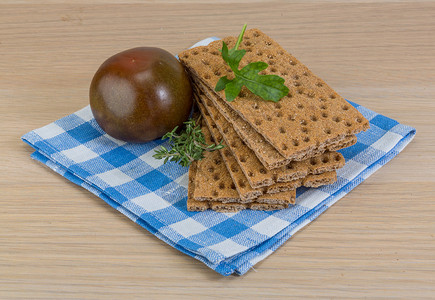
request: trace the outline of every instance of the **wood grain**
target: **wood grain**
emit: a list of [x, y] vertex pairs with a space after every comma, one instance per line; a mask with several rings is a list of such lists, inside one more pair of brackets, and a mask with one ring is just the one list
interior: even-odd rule
[[[0, 5], [0, 171], [0, 298], [70, 299], [75, 298], [174, 298], [181, 299], [202, 298], [342, 298], [389, 297], [410, 299], [435, 297], [435, 88], [434, 84], [435, 72], [435, 3], [430, 1], [354, 3], [331, 1], [295, 3], [260, 1], [230, 4], [222, 2], [181, 1], [162, 4], [155, 1], [117, 1], [73, 4], [58, 1], [3, 1]], [[163, 48], [175, 54], [203, 37], [236, 34], [244, 22], [269, 34], [345, 97], [416, 128], [418, 132], [413, 142], [398, 156], [244, 276], [222, 277], [199, 262], [171, 248], [91, 194], [30, 159], [31, 149], [19, 140], [21, 135], [88, 105], [88, 87], [93, 74], [104, 59], [126, 48], [149, 45]]]

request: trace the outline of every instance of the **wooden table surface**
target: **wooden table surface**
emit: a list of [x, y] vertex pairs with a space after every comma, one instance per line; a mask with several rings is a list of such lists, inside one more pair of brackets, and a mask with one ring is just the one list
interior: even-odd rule
[[[113, 298], [117, 299], [140, 298], [237, 298], [357, 298], [372, 297], [435, 298], [435, 25], [435, 3], [429, 1], [353, 3], [342, 1], [311, 1], [293, 4], [264, 1], [239, 1], [236, 5], [229, 1], [181, 1], [163, 4], [152, 1], [116, 1], [72, 4], [68, 1], [6, 1], [0, 4], [0, 298]], [[363, 183], [244, 276], [222, 277], [201, 263], [173, 249], [110, 207], [105, 202], [29, 158], [32, 149], [19, 140], [21, 135], [71, 113], [87, 105], [90, 80], [102, 61], [117, 52], [136, 46], [157, 46], [176, 54], [200, 39], [210, 36], [237, 35], [245, 21], [250, 28], [257, 27], [269, 34], [345, 97], [416, 128], [418, 136], [402, 153]]]

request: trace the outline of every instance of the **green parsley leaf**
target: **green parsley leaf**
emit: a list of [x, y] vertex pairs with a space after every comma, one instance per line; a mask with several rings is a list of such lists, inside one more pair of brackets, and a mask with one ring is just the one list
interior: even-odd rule
[[221, 77], [215, 87], [215, 91], [225, 90], [225, 96], [227, 101], [231, 102], [238, 96], [243, 86], [245, 86], [253, 93], [261, 97], [262, 99], [277, 102], [283, 97], [288, 94], [289, 90], [284, 84], [285, 80], [281, 77], [276, 75], [260, 75], [259, 72], [267, 68], [268, 64], [260, 61], [251, 63], [239, 70], [239, 64], [246, 52], [245, 50], [237, 50], [242, 40], [247, 25], [245, 24], [234, 48], [229, 49], [224, 41], [221, 51], [223, 59], [230, 67], [234, 73], [235, 77], [234, 79], [229, 79], [225, 76]]

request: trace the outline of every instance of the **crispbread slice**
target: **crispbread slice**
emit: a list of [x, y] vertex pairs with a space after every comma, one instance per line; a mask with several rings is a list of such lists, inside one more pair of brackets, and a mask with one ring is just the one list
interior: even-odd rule
[[[239, 96], [232, 102], [226, 102], [236, 112], [270, 143], [284, 158], [291, 160], [300, 160], [313, 156], [313, 152], [317, 149], [326, 149], [330, 145], [343, 140], [348, 136], [369, 128], [369, 122], [353, 107], [346, 100], [340, 96], [321, 79], [312, 73], [308, 68], [287, 52], [275, 41], [256, 28], [246, 31], [240, 48], [247, 51], [240, 64], [240, 68], [251, 62], [260, 60], [269, 63], [268, 68], [261, 73], [266, 74], [276, 74], [283, 77], [286, 85], [290, 90], [289, 94], [276, 103], [269, 101], [264, 101], [244, 88]], [[219, 51], [222, 45], [222, 41], [215, 41], [206, 46], [196, 47], [179, 53], [180, 60], [193, 76], [199, 79], [213, 90], [221, 76], [227, 76], [230, 80], [234, 75], [222, 58]], [[230, 49], [235, 43], [236, 37], [228, 37], [224, 39]], [[224, 90], [216, 93], [221, 99], [225, 99]]]
[[261, 202], [243, 203], [225, 203], [217, 201], [199, 201], [195, 200], [193, 196], [195, 193], [195, 178], [199, 176], [197, 176], [197, 163], [196, 161], [191, 164], [189, 171], [188, 195], [187, 204], [187, 209], [190, 211], [204, 211], [210, 209], [221, 212], [234, 212], [246, 209], [261, 210], [275, 210], [288, 208], [289, 204], [294, 204], [296, 194], [295, 190], [287, 192], [289, 195], [288, 200], [284, 202], [280, 201], [278, 202], [271, 198], [269, 199], [265, 199], [267, 202], [259, 203]]
[[337, 178], [336, 172], [335, 171], [331, 171], [329, 172], [325, 172], [317, 175], [311, 174], [302, 179], [302, 181], [301, 185], [305, 186], [306, 187], [316, 188], [325, 185], [331, 184], [335, 182], [336, 182]]
[[[219, 201], [225, 203], [233, 202], [248, 203], [255, 201], [262, 202], [272, 200], [286, 202], [288, 197], [285, 191], [292, 190], [301, 185], [302, 182], [289, 183], [286, 188], [282, 185], [273, 191], [276, 193], [273, 199], [263, 194], [266, 190], [256, 190], [250, 187], [235, 161], [230, 163], [228, 168], [223, 164], [227, 161], [221, 156], [219, 152], [205, 152], [203, 159], [198, 162], [197, 171], [199, 175], [195, 180], [196, 190], [193, 198], [199, 201]], [[207, 126], [203, 124], [201, 129], [207, 143], [212, 143], [211, 134]]]
[[[303, 182], [300, 183], [295, 180], [306, 177], [309, 174], [318, 174], [335, 170], [344, 166], [345, 161], [342, 155], [336, 152], [327, 152], [319, 156], [303, 161], [290, 163], [290, 165], [272, 170], [266, 170], [258, 159], [239, 137], [231, 125], [217, 110], [213, 105], [204, 105], [207, 101], [207, 97], [203, 94], [197, 93], [198, 106], [215, 141], [219, 141], [224, 140], [226, 145], [225, 149], [221, 150], [223, 160], [227, 163], [228, 169], [240, 193], [240, 190], [236, 183], [240, 182], [243, 189], [246, 189], [246, 179], [254, 190], [262, 187], [271, 186], [266, 190], [278, 190], [273, 186], [280, 182], [288, 182], [287, 187], [300, 186]], [[281, 189], [285, 189], [285, 184], [281, 184]]]
[[[289, 164], [290, 160], [285, 158], [255, 130], [235, 112], [223, 101], [216, 96], [213, 92], [203, 84], [196, 81], [195, 86], [196, 91], [200, 95], [206, 94], [201, 97], [202, 101], [207, 108], [210, 107], [217, 109], [220, 114], [218, 118], [222, 115], [226, 120], [227, 122], [231, 124], [232, 128], [243, 141], [252, 151], [256, 155], [258, 159], [269, 171]], [[325, 146], [327, 151], [335, 151], [352, 145], [356, 143], [357, 139], [355, 135], [350, 135], [342, 140], [337, 141], [327, 146], [322, 144], [318, 149], [315, 149], [310, 153], [317, 156], [325, 152]], [[225, 129], [228, 125], [226, 125], [221, 127]], [[226, 122], [223, 120], [218, 120], [221, 122]], [[303, 173], [299, 176], [305, 176]], [[281, 182], [286, 180], [277, 180]]]
[[[309, 187], [320, 186], [322, 181], [328, 184], [336, 181], [336, 174], [335, 169], [344, 165], [344, 159], [340, 153], [325, 153], [321, 156], [312, 158], [308, 161], [300, 162], [295, 162], [293, 169], [285, 168], [276, 169], [272, 172], [269, 171], [270, 179], [273, 183], [267, 186], [256, 188], [252, 187], [251, 184], [246, 184], [249, 180], [245, 173], [252, 174], [253, 168], [249, 169], [249, 163], [251, 158], [258, 163], [258, 167], [263, 169], [261, 165], [254, 155], [249, 156], [249, 153], [244, 153], [242, 157], [247, 157], [245, 163], [240, 164], [235, 155], [221, 133], [217, 128], [216, 124], [197, 96], [195, 97], [198, 106], [208, 128], [203, 128], [203, 133], [208, 141], [210, 133], [215, 142], [221, 141], [225, 148], [219, 150], [222, 158], [237, 190], [242, 200], [256, 199], [259, 195], [266, 193], [275, 193], [295, 189], [303, 185]], [[306, 174], [293, 180], [285, 182], [277, 182], [276, 179], [280, 176], [283, 178], [302, 173]], [[323, 176], [321, 180], [315, 176], [306, 176], [309, 174], [321, 174], [323, 173], [329, 173]], [[238, 141], [239, 148], [235, 149], [237, 153], [243, 144], [243, 141]], [[280, 174], [281, 171], [287, 172], [287, 175]], [[248, 147], [246, 151], [251, 151]], [[251, 180], [255, 177], [251, 175]]]

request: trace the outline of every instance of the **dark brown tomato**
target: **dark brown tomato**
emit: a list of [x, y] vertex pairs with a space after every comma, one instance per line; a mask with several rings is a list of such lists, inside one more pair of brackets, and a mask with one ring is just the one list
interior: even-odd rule
[[192, 105], [192, 89], [187, 75], [181, 63], [170, 53], [162, 49], [150, 47], [138, 47], [121, 52], [107, 59], [96, 72], [90, 86], [90, 106], [97, 123], [106, 133], [113, 137], [124, 141], [137, 143], [150, 141], [160, 137], [188, 119]]

